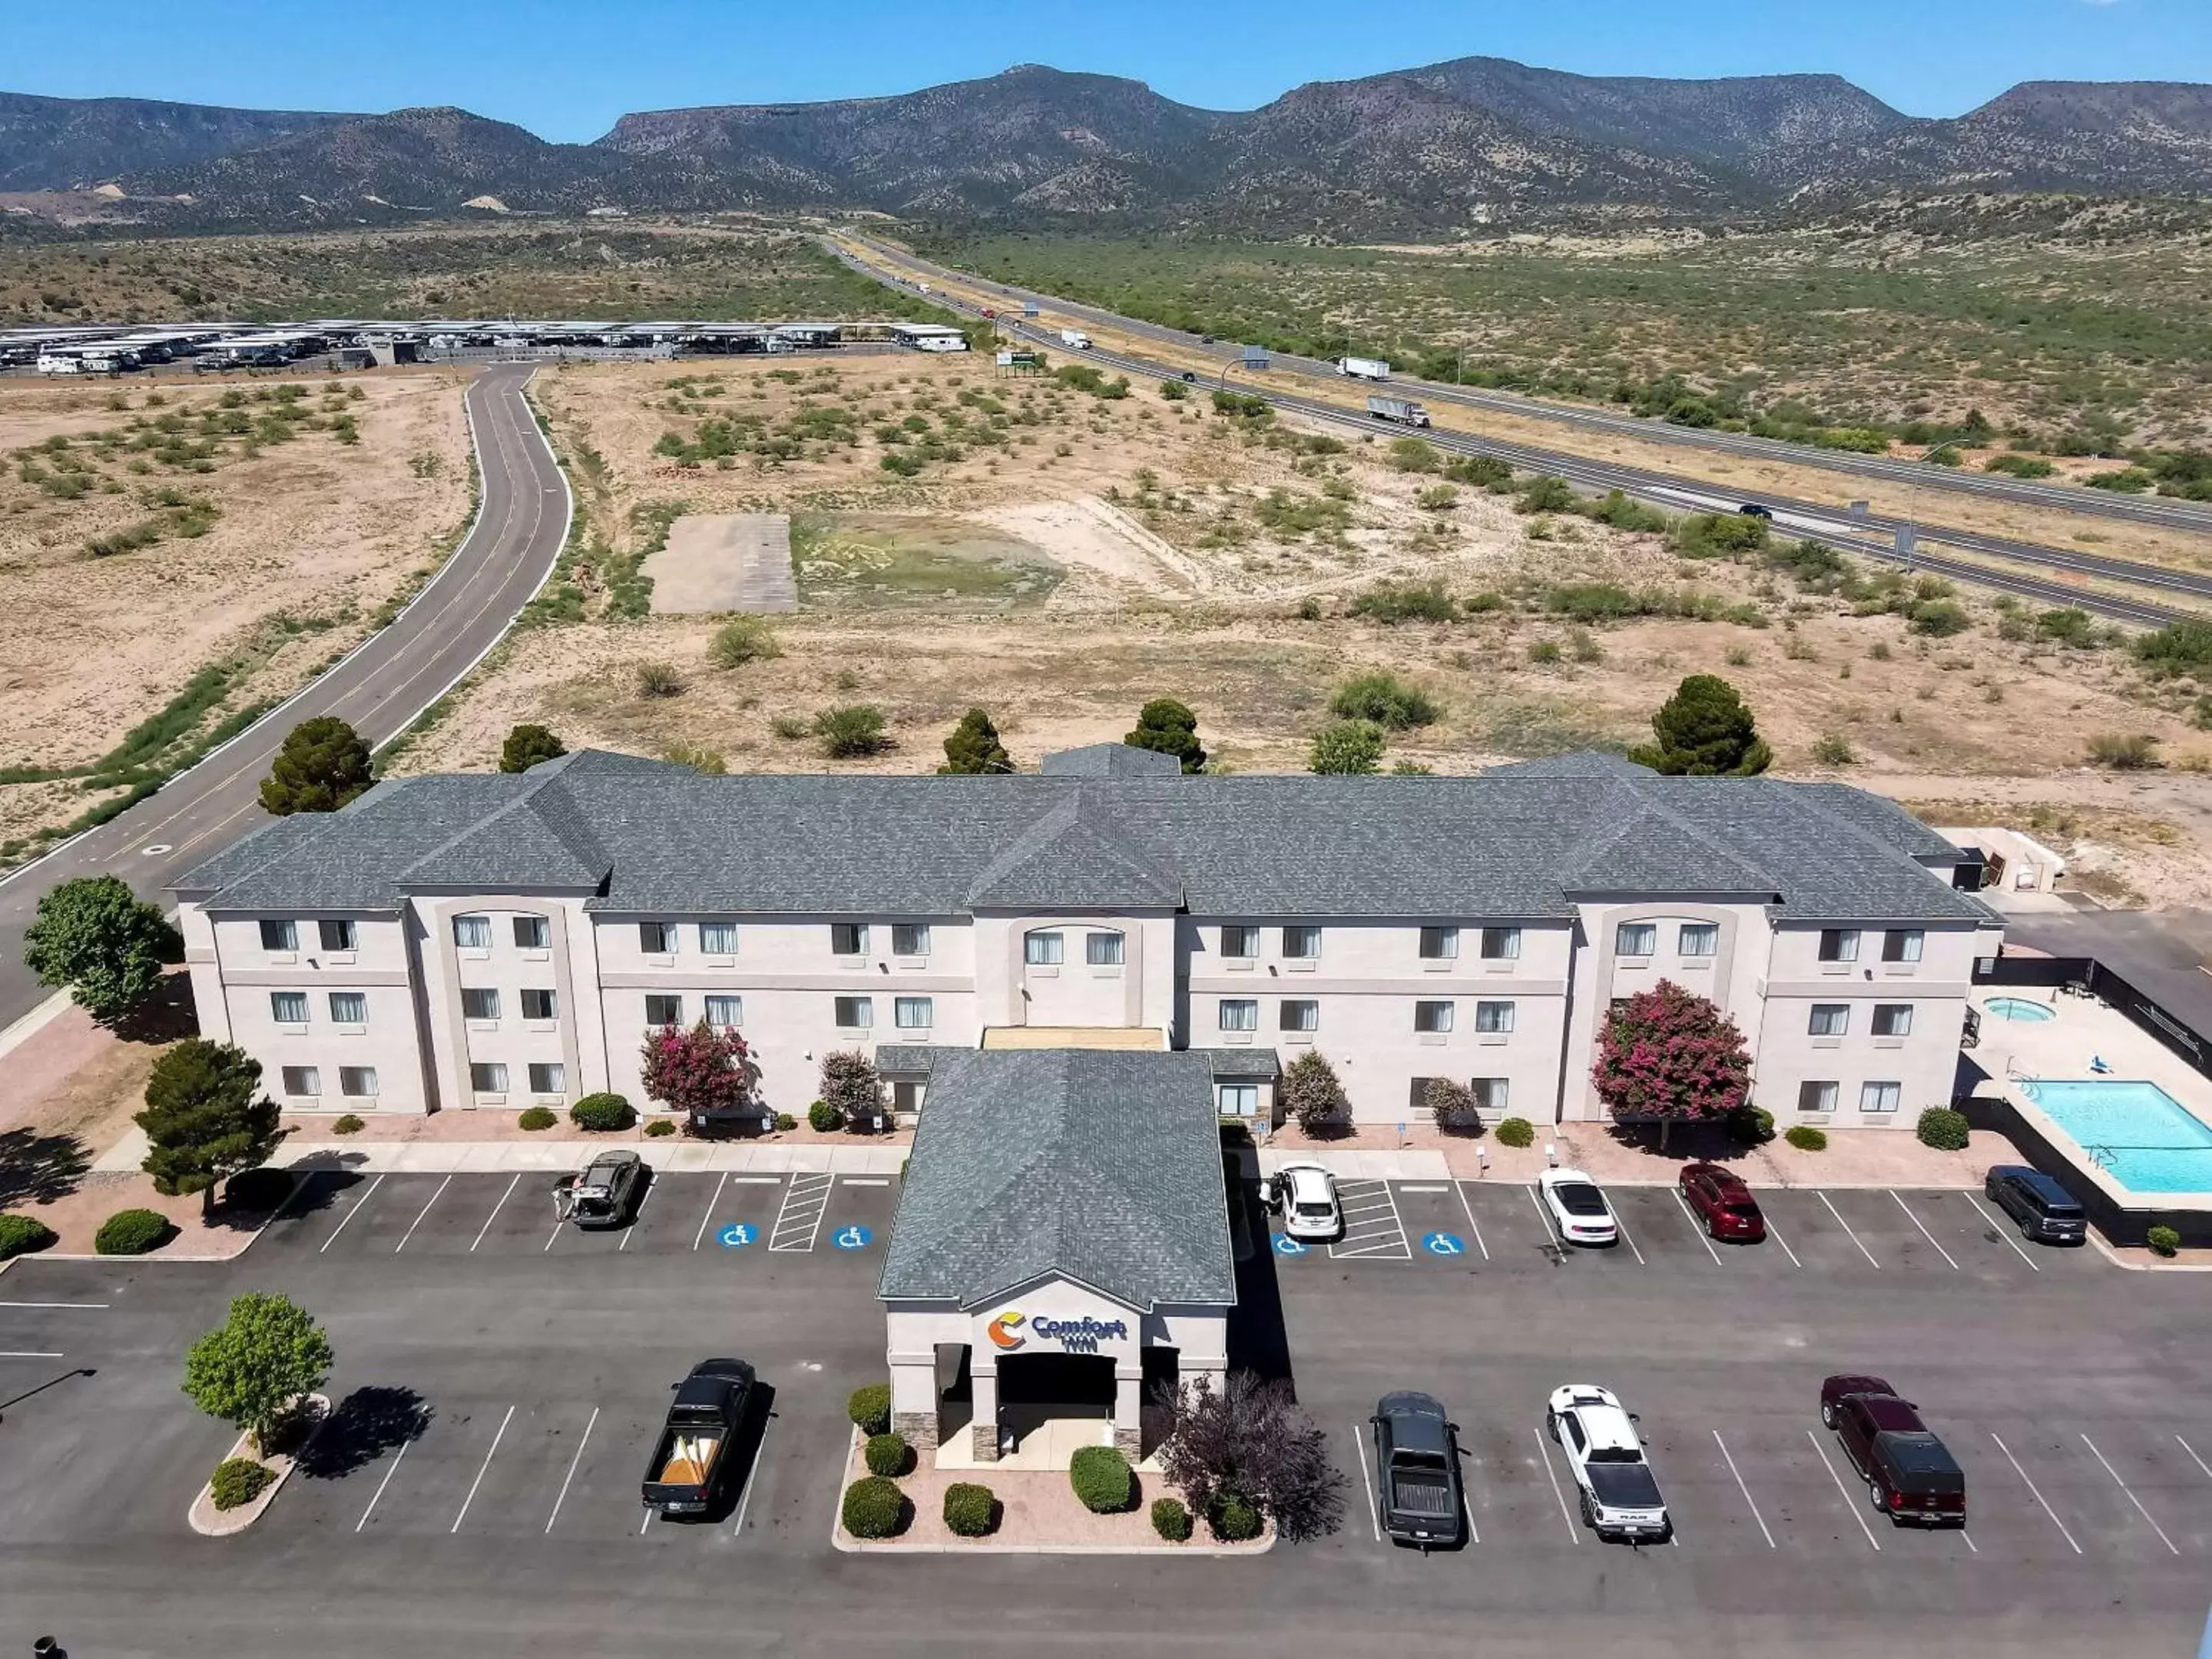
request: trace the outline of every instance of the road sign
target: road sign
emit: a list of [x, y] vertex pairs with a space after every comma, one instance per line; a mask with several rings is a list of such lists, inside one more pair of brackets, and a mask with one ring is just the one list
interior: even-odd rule
[[1915, 555], [1917, 544], [1915, 532], [1911, 526], [1901, 525], [1897, 527], [1895, 533], [1895, 553], [1901, 559], [1910, 562]]
[[1035, 319], [1039, 315], [1039, 307], [1035, 301], [1028, 301], [1024, 304], [1023, 313], [1024, 318]]
[[1270, 366], [1270, 356], [1267, 349], [1264, 346], [1247, 344], [1242, 347], [1242, 364], [1247, 370], [1267, 370]]
[[1865, 500], [1854, 500], [1848, 504], [1849, 515], [1853, 520], [1863, 523], [1868, 521], [1869, 515], [1869, 502]]
[[732, 1223], [720, 1229], [717, 1235], [719, 1242], [724, 1248], [732, 1249], [744, 1247], [754, 1242], [757, 1235], [756, 1228], [746, 1223]]
[[1273, 1249], [1277, 1255], [1284, 1257], [1297, 1257], [1308, 1253], [1309, 1247], [1302, 1242], [1286, 1236], [1278, 1235], [1273, 1238]]
[[1448, 1231], [1438, 1231], [1428, 1233], [1422, 1240], [1423, 1248], [1432, 1255], [1441, 1257], [1455, 1257], [1464, 1254], [1465, 1245], [1458, 1236]]
[[833, 1235], [832, 1243], [836, 1248], [844, 1250], [854, 1250], [865, 1248], [872, 1239], [872, 1231], [865, 1226], [852, 1224], [842, 1228]]

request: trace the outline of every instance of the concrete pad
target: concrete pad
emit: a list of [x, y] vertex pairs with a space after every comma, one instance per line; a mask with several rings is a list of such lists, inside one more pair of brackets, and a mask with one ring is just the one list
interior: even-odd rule
[[148, 1139], [143, 1130], [134, 1124], [121, 1138], [93, 1164], [94, 1173], [135, 1172], [142, 1169], [149, 1149]]
[[652, 610], [659, 614], [790, 611], [797, 608], [797, 594], [792, 570], [788, 516], [774, 514], [686, 515], [672, 522], [665, 546], [645, 559], [641, 573], [653, 581]]

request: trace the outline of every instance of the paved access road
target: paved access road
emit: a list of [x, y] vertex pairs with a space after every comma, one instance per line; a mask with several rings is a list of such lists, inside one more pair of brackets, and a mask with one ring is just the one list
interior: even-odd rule
[[301, 720], [329, 714], [343, 717], [374, 745], [392, 738], [471, 667], [500, 638], [548, 576], [567, 534], [572, 505], [564, 477], [522, 393], [531, 369], [511, 366], [487, 369], [466, 393], [482, 489], [479, 515], [465, 538], [405, 611], [283, 707], [149, 799], [0, 884], [0, 1026], [17, 1018], [48, 994], [22, 965], [22, 938], [40, 896], [64, 879], [112, 872], [157, 902], [164, 884], [264, 821], [257, 790], [286, 733]]
[[[1395, 374], [1393, 386], [1422, 400], [1449, 402], [1635, 439], [1789, 463], [1939, 490], [2212, 533], [2212, 505], [2154, 496], [2130, 496], [1963, 471], [1929, 467], [1922, 463], [1834, 451], [1749, 434], [1681, 427], [1594, 407], [1554, 404], [1522, 394], [1442, 385]], [[1036, 302], [1066, 316], [1165, 343], [1233, 365], [1243, 349], [1233, 342], [1206, 346], [1198, 337], [1181, 331], [969, 275], [864, 237], [852, 239], [879, 258], [919, 277], [963, 284], [1022, 303]], [[1333, 363], [1275, 353], [1273, 366], [1292, 372], [1339, 379]]]

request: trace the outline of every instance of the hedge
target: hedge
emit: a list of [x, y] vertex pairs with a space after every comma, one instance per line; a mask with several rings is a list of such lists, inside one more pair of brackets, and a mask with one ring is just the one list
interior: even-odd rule
[[657, 1138], [669, 1136], [677, 1133], [678, 1127], [673, 1120], [666, 1117], [656, 1117], [644, 1125], [643, 1133], [646, 1136]]
[[1090, 1446], [1079, 1449], [1073, 1455], [1070, 1469], [1071, 1484], [1079, 1500], [1093, 1513], [1118, 1513], [1127, 1510], [1135, 1500], [1134, 1476], [1126, 1456], [1115, 1447]]
[[890, 1431], [891, 1413], [891, 1392], [889, 1383], [867, 1384], [854, 1390], [848, 1398], [848, 1407], [849, 1419], [865, 1435], [874, 1437]]
[[253, 1502], [276, 1479], [275, 1472], [256, 1461], [241, 1457], [228, 1458], [216, 1468], [210, 1482], [213, 1505], [218, 1511], [227, 1511]]
[[1216, 1536], [1224, 1541], [1245, 1541], [1258, 1537], [1261, 1529], [1261, 1518], [1256, 1508], [1244, 1499], [1234, 1494], [1224, 1494], [1216, 1504], [1208, 1519]]
[[842, 1115], [834, 1107], [824, 1101], [817, 1099], [809, 1106], [807, 1118], [810, 1127], [817, 1133], [830, 1133], [839, 1128], [843, 1123]]
[[542, 1106], [532, 1106], [521, 1112], [518, 1118], [518, 1126], [524, 1130], [534, 1132], [553, 1127], [558, 1121], [557, 1115], [549, 1108]]
[[1922, 1144], [1936, 1150], [1959, 1151], [1966, 1148], [1970, 1137], [1970, 1125], [1964, 1115], [1951, 1108], [1932, 1107], [1923, 1110], [1917, 1119], [1917, 1135]]
[[996, 1498], [988, 1486], [974, 1483], [958, 1482], [948, 1486], [944, 1496], [943, 1518], [947, 1529], [959, 1537], [982, 1537], [995, 1530], [1000, 1518]]
[[174, 1231], [167, 1218], [155, 1211], [144, 1208], [132, 1208], [116, 1212], [102, 1224], [94, 1238], [94, 1251], [100, 1255], [135, 1255], [145, 1254], [167, 1242]]
[[635, 1119], [635, 1111], [628, 1099], [618, 1093], [599, 1092], [585, 1096], [574, 1103], [569, 1111], [570, 1119], [577, 1127], [588, 1132], [618, 1131], [630, 1127]]
[[44, 1249], [54, 1243], [57, 1235], [46, 1224], [30, 1216], [9, 1212], [0, 1215], [0, 1261]]
[[1158, 1535], [1168, 1541], [1179, 1543], [1188, 1540], [1193, 1532], [1193, 1521], [1188, 1510], [1181, 1500], [1171, 1497], [1165, 1497], [1154, 1500], [1150, 1510], [1152, 1524]]
[[1533, 1146], [1534, 1139], [1534, 1127], [1528, 1119], [1510, 1116], [1499, 1122], [1493, 1133], [1493, 1138], [1502, 1146], [1516, 1148], [1524, 1148]]
[[2152, 1253], [2161, 1257], [2173, 1257], [2178, 1254], [2180, 1244], [2180, 1236], [2175, 1228], [2161, 1224], [2152, 1226], [2147, 1230], [2146, 1243]]
[[1771, 1140], [1775, 1134], [1775, 1121], [1771, 1112], [1747, 1102], [1730, 1109], [1725, 1120], [1725, 1127], [1731, 1139], [1743, 1146], [1758, 1146]]
[[855, 1538], [873, 1540], [891, 1537], [902, 1529], [907, 1518], [907, 1498], [897, 1486], [886, 1478], [872, 1474], [851, 1484], [844, 1493], [841, 1515], [846, 1531]]
[[911, 1464], [911, 1449], [903, 1436], [891, 1431], [870, 1435], [864, 1445], [864, 1460], [872, 1474], [889, 1478], [906, 1474]]
[[1807, 1152], [1825, 1151], [1827, 1146], [1827, 1137], [1824, 1130], [1813, 1125], [1800, 1124], [1791, 1126], [1785, 1133], [1784, 1138], [1790, 1146]]
[[331, 1125], [332, 1133], [339, 1135], [350, 1135], [358, 1133], [365, 1127], [365, 1120], [356, 1114], [346, 1113], [336, 1119]]

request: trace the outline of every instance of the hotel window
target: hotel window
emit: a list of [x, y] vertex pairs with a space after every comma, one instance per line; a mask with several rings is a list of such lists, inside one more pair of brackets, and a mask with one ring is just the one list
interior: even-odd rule
[[1921, 960], [1924, 944], [1924, 932], [1919, 929], [1891, 929], [1884, 936], [1882, 960], [1888, 963], [1917, 963]]
[[491, 944], [490, 920], [488, 916], [477, 915], [455, 916], [453, 920], [453, 934], [455, 945], [461, 949], [488, 950]]
[[866, 955], [869, 947], [868, 927], [865, 923], [837, 922], [830, 925], [832, 954], [842, 957], [859, 957]]
[[1287, 959], [1305, 960], [1317, 958], [1321, 952], [1322, 929], [1314, 926], [1284, 927], [1281, 937], [1283, 956]]
[[513, 918], [513, 936], [515, 947], [529, 950], [543, 950], [550, 948], [550, 920], [543, 915], [517, 915]]
[[1814, 1005], [1811, 1007], [1808, 1030], [1810, 1036], [1839, 1037], [1848, 1034], [1850, 1011], [1849, 1005]]
[[284, 1093], [289, 1097], [319, 1097], [320, 1093], [319, 1070], [313, 1066], [283, 1066], [282, 1070], [282, 1082]]
[[1259, 1086], [1249, 1083], [1218, 1085], [1218, 1109], [1219, 1115], [1226, 1116], [1248, 1117], [1257, 1115], [1259, 1109]]
[[1510, 1079], [1474, 1079], [1470, 1080], [1470, 1089], [1479, 1112], [1492, 1115], [1502, 1115], [1508, 1109], [1510, 1098]]
[[297, 951], [297, 929], [294, 921], [264, 919], [259, 923], [260, 943], [263, 950], [276, 952], [291, 952]]
[[1475, 1030], [1481, 1034], [1510, 1034], [1515, 1030], [1516, 1004], [1509, 1000], [1500, 1001], [1479, 1001], [1476, 1005]]
[[366, 994], [356, 992], [329, 993], [328, 1004], [331, 1021], [341, 1025], [360, 1026], [366, 1024]]
[[1420, 959], [1432, 961], [1449, 961], [1457, 959], [1459, 942], [1459, 930], [1456, 927], [1439, 926], [1424, 926], [1419, 929], [1419, 953]]
[[1798, 1098], [1798, 1110], [1806, 1113], [1826, 1113], [1834, 1111], [1837, 1103], [1838, 1086], [1836, 1081], [1807, 1081], [1801, 1084]]
[[734, 1028], [743, 1024], [742, 999], [731, 995], [708, 995], [704, 1000], [704, 1012], [707, 1024], [713, 1028]]
[[270, 1000], [272, 1020], [280, 1024], [306, 1024], [309, 1019], [307, 994], [301, 991], [271, 992]]
[[932, 946], [931, 927], [927, 924], [894, 924], [892, 930], [892, 954], [901, 957], [926, 957], [930, 954]]
[[491, 988], [466, 987], [461, 989], [461, 1004], [465, 1018], [477, 1020], [496, 1020], [501, 1018], [501, 1002], [498, 990]]
[[928, 1030], [933, 1026], [933, 999], [927, 996], [902, 996], [895, 999], [895, 1026], [901, 1030]]
[[480, 1094], [503, 1094], [507, 1089], [507, 1067], [504, 1063], [477, 1061], [470, 1066], [471, 1091]]
[[700, 925], [701, 950], [702, 953], [712, 956], [734, 956], [738, 950], [737, 925], [731, 922], [709, 922]]
[[1064, 962], [1064, 937], [1058, 932], [1031, 932], [1024, 936], [1024, 963], [1030, 966], [1058, 966]]
[[1124, 964], [1125, 937], [1119, 933], [1091, 933], [1086, 937], [1086, 963], [1091, 966], [1119, 966]]
[[378, 1093], [378, 1079], [375, 1068], [366, 1066], [342, 1066], [339, 1070], [341, 1094], [349, 1097], [375, 1097]]
[[1218, 1030], [1230, 1032], [1253, 1032], [1258, 1029], [1258, 1002], [1254, 1000], [1223, 1000], [1218, 1006]]
[[325, 919], [318, 923], [320, 947], [326, 951], [350, 951], [356, 949], [356, 925], [351, 920]]
[[526, 1020], [548, 1021], [556, 1018], [558, 1007], [556, 993], [551, 989], [524, 988], [520, 993], [521, 1014]]
[[1484, 960], [1517, 960], [1521, 952], [1522, 929], [1513, 927], [1486, 927], [1480, 930], [1480, 954]]
[[1283, 1000], [1279, 1007], [1279, 1029], [1283, 1032], [1313, 1033], [1318, 1030], [1320, 1002], [1312, 1000]]
[[1899, 1109], [1901, 1099], [1901, 1084], [1894, 1081], [1869, 1081], [1862, 1085], [1860, 1110], [1870, 1113], [1894, 1113]]
[[1875, 1005], [1873, 1013], [1872, 1033], [1878, 1037], [1906, 1037], [1911, 1033], [1913, 1006], [1910, 1004]]
[[1717, 923], [1684, 924], [1679, 930], [1678, 952], [1684, 958], [1711, 957], [1717, 954], [1718, 930]]
[[565, 1092], [565, 1066], [558, 1063], [532, 1062], [527, 1067], [530, 1091], [535, 1095], [556, 1095]]
[[1257, 957], [1260, 947], [1260, 930], [1255, 927], [1236, 925], [1224, 925], [1220, 931], [1220, 952], [1224, 958], [1247, 960]]
[[1421, 1034], [1445, 1034], [1453, 1030], [1455, 1005], [1447, 1000], [1423, 1000], [1414, 1003], [1414, 1030]]
[[654, 994], [645, 996], [645, 1023], [650, 1028], [670, 1028], [682, 1025], [684, 1018], [682, 997], [677, 994]]
[[678, 948], [677, 926], [672, 923], [658, 921], [646, 921], [639, 924], [640, 950], [645, 956], [674, 954]]
[[1650, 957], [1656, 952], [1657, 927], [1656, 923], [1624, 923], [1618, 927], [1616, 932], [1616, 954], [1623, 957]]
[[867, 1030], [872, 1026], [872, 1000], [866, 997], [839, 997], [835, 1000], [835, 1023], [839, 1029], [852, 1030]]
[[1846, 963], [1856, 962], [1858, 954], [1859, 932], [1854, 929], [1825, 929], [1820, 932], [1818, 950], [1818, 959], [1824, 963]]

